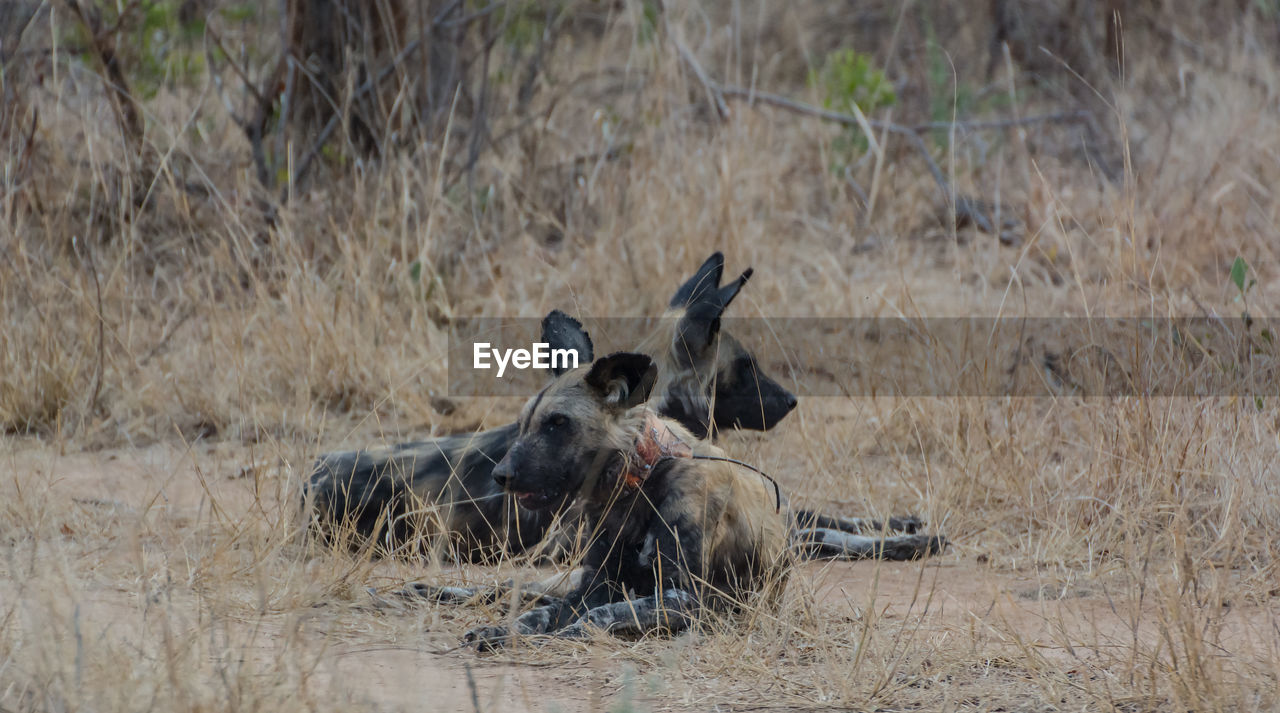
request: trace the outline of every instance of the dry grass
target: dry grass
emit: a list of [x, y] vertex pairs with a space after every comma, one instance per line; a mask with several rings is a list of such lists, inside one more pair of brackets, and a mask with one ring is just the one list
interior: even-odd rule
[[[555, 306], [598, 317], [656, 314], [679, 277], [715, 248], [757, 273], [734, 307], [737, 316], [1238, 315], [1226, 270], [1239, 254], [1257, 274], [1248, 309], [1269, 316], [1279, 302], [1280, 60], [1245, 22], [1136, 29], [1126, 50], [1127, 82], [1102, 122], [1117, 135], [1123, 175], [1108, 182], [1082, 157], [1071, 129], [1053, 126], [961, 137], [938, 155], [959, 190], [1014, 206], [1027, 227], [1019, 245], [939, 227], [937, 190], [916, 156], [894, 144], [856, 160], [851, 175], [874, 198], [870, 212], [833, 164], [838, 127], [736, 102], [726, 124], [709, 122], [704, 93], [669, 46], [642, 40], [643, 5], [624, 2], [602, 36], [578, 36], [552, 70], [566, 90], [540, 127], [537, 162], [508, 142], [480, 161], [471, 194], [465, 180], [449, 188], [440, 143], [344, 171], [332, 164], [270, 224], [258, 207], [248, 147], [206, 80], [147, 99], [147, 145], [164, 167], [153, 180], [126, 151], [97, 75], [78, 60], [61, 58], [26, 97], [41, 119], [29, 156], [21, 132], [5, 134], [0, 181], [0, 423], [0, 572], [0, 710], [711, 710], [819, 709], [1221, 711], [1274, 709], [1280, 697], [1280, 578], [1274, 534], [1280, 527], [1280, 401], [1240, 399], [808, 398], [773, 434], [729, 436], [726, 449], [776, 475], [793, 499], [849, 514], [919, 513], [955, 543], [946, 555], [919, 565], [806, 564], [792, 580], [785, 607], [674, 639], [556, 645], [481, 659], [462, 651], [436, 655], [489, 611], [424, 607], [376, 611], [364, 589], [441, 576], [494, 580], [494, 571], [358, 558], [305, 548], [294, 532], [298, 483], [317, 451], [505, 423], [519, 404], [478, 398], [445, 404], [447, 319], [452, 315], [539, 316]], [[815, 101], [803, 78], [842, 31], [821, 2], [782, 12], [718, 8], [671, 19], [711, 74]], [[1052, 109], [1060, 97], [1001, 65], [988, 84], [980, 21], [944, 37], [958, 86], [1015, 90], [1018, 113]], [[927, 39], [910, 23], [896, 41], [908, 85]], [[888, 38], [894, 22], [868, 30]]]

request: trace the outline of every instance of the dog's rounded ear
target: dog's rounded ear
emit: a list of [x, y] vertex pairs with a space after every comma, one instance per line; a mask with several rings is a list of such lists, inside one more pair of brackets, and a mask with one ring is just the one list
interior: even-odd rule
[[[547, 344], [551, 350], [572, 350], [577, 353], [577, 365], [589, 363], [593, 360], [593, 344], [588, 333], [576, 319], [559, 310], [553, 310], [543, 319], [541, 341]], [[553, 360], [552, 374], [559, 376], [570, 369], [562, 360]]]
[[635, 353], [619, 352], [604, 357], [594, 362], [584, 381], [607, 405], [622, 409], [628, 409], [642, 403], [648, 399], [657, 377], [657, 366], [649, 356]]
[[687, 306], [693, 303], [700, 301], [709, 293], [713, 292], [719, 287], [724, 267], [724, 255], [718, 251], [710, 256], [698, 269], [696, 273], [683, 284], [676, 292], [670, 302], [672, 308]]

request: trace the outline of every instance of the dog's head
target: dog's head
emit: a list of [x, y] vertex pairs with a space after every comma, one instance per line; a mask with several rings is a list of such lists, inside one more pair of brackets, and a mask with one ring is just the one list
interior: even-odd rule
[[735, 428], [758, 430], [770, 430], [796, 406], [796, 397], [762, 370], [754, 355], [720, 325], [722, 315], [752, 275], [750, 268], [730, 283], [721, 285], [724, 267], [724, 256], [719, 251], [707, 259], [694, 275], [677, 290], [670, 303], [670, 314], [675, 315], [674, 330], [667, 357], [670, 374], [665, 374], [658, 411], [678, 421], [698, 437], [706, 437], [718, 429]]
[[657, 367], [648, 355], [620, 352], [601, 358], [588, 366], [562, 372], [545, 388], [526, 403], [519, 418], [519, 434], [504, 458], [495, 467], [492, 475], [498, 484], [516, 497], [521, 506], [532, 509], [561, 508], [574, 498], [589, 478], [597, 478], [607, 470], [620, 470], [624, 456], [635, 446], [636, 417], [628, 411], [648, 400], [657, 376]]

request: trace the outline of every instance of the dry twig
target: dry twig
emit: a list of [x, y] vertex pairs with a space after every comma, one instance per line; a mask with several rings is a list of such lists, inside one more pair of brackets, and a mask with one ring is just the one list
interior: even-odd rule
[[[1081, 111], [1039, 115], [1014, 119], [956, 122], [931, 122], [910, 126], [866, 118], [862, 120], [852, 115], [828, 110], [779, 95], [737, 87], [713, 84], [719, 95], [724, 97], [747, 100], [749, 104], [758, 103], [848, 126], [863, 128], [863, 120], [867, 126], [900, 136], [913, 148], [925, 163], [942, 196], [944, 204], [957, 222], [963, 221], [970, 222], [986, 232], [998, 233], [1004, 222], [992, 217], [981, 200], [966, 196], [958, 196], [921, 137], [921, 133], [933, 130], [952, 129], [969, 131], [984, 130], [997, 130], [1043, 123], [1074, 123], [1088, 118], [1088, 113]], [[1001, 239], [1006, 240], [1002, 232]]]
[[711, 106], [719, 120], [726, 120], [729, 115], [728, 107], [721, 87], [712, 81], [690, 50], [676, 37], [671, 28], [664, 8], [660, 13], [664, 33], [674, 44], [681, 59], [690, 69], [703, 87], [707, 95], [708, 102]]

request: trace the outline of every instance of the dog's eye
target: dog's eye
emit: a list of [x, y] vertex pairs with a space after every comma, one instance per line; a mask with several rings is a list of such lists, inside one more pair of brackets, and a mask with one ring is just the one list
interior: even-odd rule
[[547, 420], [547, 424], [552, 427], [560, 427], [566, 425], [568, 422], [568, 418], [562, 414], [552, 414]]

